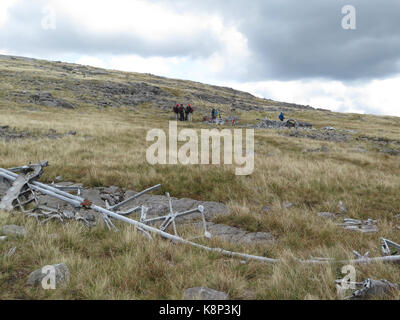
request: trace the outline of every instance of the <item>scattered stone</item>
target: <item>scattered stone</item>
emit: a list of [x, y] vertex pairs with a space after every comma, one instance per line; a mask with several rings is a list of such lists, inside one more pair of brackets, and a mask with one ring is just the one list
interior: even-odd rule
[[332, 131], [336, 131], [336, 128], [332, 127], [325, 127], [321, 130]]
[[312, 124], [304, 122], [301, 122], [294, 119], [290, 119], [286, 121], [277, 121], [265, 119], [256, 125], [252, 128], [261, 129], [259, 128], [266, 129], [264, 128], [269, 129], [290, 128], [305, 128], [310, 129], [312, 128]]
[[267, 213], [271, 211], [272, 210], [271, 207], [267, 206], [263, 206], [261, 210], [262, 213]]
[[20, 226], [12, 225], [5, 225], [7, 226], [3, 226], [1, 230], [2, 234], [12, 237], [23, 237], [27, 235], [27, 232], [25, 228]]
[[385, 148], [386, 149], [382, 149], [381, 152], [387, 154], [391, 155], [392, 156], [400, 156], [400, 151], [395, 149]]
[[324, 218], [332, 220], [334, 220], [336, 216], [335, 214], [327, 212], [320, 212], [319, 214], [318, 212], [318, 216]]
[[40, 105], [47, 107], [56, 107], [68, 109], [75, 109], [74, 105], [62, 99], [56, 98], [53, 97], [51, 93], [45, 92], [40, 92], [42, 93], [35, 94], [30, 96], [31, 102]]
[[229, 298], [228, 294], [205, 287], [198, 287], [194, 288], [190, 288], [185, 290], [183, 294], [184, 301], [185, 300], [228, 300]]
[[[59, 264], [53, 265], [51, 266], [54, 267], [55, 271], [56, 288], [67, 284], [70, 280], [70, 273], [68, 267], [63, 263]], [[42, 273], [42, 268], [32, 272], [28, 277], [27, 282], [27, 284], [33, 286], [40, 286], [43, 279], [49, 273]]]
[[[271, 233], [263, 232], [253, 232], [255, 233], [248, 232], [239, 228], [229, 226], [221, 224], [216, 224], [209, 222], [207, 224], [207, 229], [211, 234], [211, 235], [221, 239], [221, 240], [234, 243], [245, 244], [270, 244], [276, 241], [274, 237]], [[200, 229], [203, 227], [203, 223], [196, 223], [195, 226]]]
[[7, 240], [7, 236], [0, 236], [0, 241], [6, 241]]
[[284, 209], [288, 209], [293, 207], [294, 205], [292, 203], [285, 201], [283, 203], [282, 201], [281, 208]]
[[350, 299], [355, 300], [362, 300], [366, 299], [377, 298], [381, 299], [385, 298], [396, 290], [397, 290], [399, 286], [390, 282], [386, 280], [377, 280], [367, 279], [362, 284], [363, 288], [359, 290], [355, 291]]
[[318, 152], [321, 152], [325, 153], [329, 152], [329, 148], [326, 146], [322, 146], [322, 147], [314, 149], [306, 149], [302, 152], [320, 153]]

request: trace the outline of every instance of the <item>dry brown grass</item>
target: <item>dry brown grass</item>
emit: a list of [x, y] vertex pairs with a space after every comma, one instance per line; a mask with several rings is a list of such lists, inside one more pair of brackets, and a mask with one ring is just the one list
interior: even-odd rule
[[[363, 253], [370, 251], [372, 256], [380, 255], [379, 238], [384, 237], [400, 242], [395, 215], [400, 213], [400, 158], [377, 152], [374, 143], [353, 140], [341, 143], [314, 141], [310, 139], [286, 137], [273, 130], [256, 131], [256, 157], [254, 174], [247, 177], [235, 177], [233, 166], [150, 166], [145, 159], [147, 130], [154, 128], [167, 129], [171, 114], [163, 111], [152, 112], [151, 105], [130, 112], [128, 108], [97, 110], [89, 106], [70, 111], [39, 107], [37, 111], [29, 111], [23, 107], [0, 99], [1, 124], [42, 134], [53, 128], [60, 132], [77, 130], [77, 136], [54, 140], [25, 140], [9, 143], [0, 140], [0, 167], [11, 167], [49, 159], [50, 165], [41, 180], [49, 182], [60, 174], [67, 180], [80, 182], [87, 186], [108, 186], [112, 185], [139, 190], [159, 183], [174, 196], [224, 202], [229, 206], [231, 214], [215, 221], [253, 231], [272, 232], [279, 242], [266, 246], [241, 246], [213, 240], [210, 245], [282, 259], [281, 263], [273, 266], [254, 262], [242, 264], [237, 260], [170, 243], [160, 239], [150, 242], [127, 226], [118, 225], [122, 232], [116, 234], [105, 231], [101, 225], [90, 231], [75, 223], [61, 225], [54, 223], [42, 226], [18, 215], [11, 217], [4, 213], [0, 213], [0, 225], [15, 223], [25, 225], [30, 232], [27, 238], [0, 242], [0, 299], [180, 299], [185, 288], [197, 286], [205, 286], [228, 292], [232, 299], [336, 299], [335, 279], [341, 278], [340, 265], [313, 266], [299, 265], [293, 258], [307, 258], [311, 255], [338, 258], [349, 258], [353, 249]], [[400, 139], [400, 119], [393, 117], [381, 117], [350, 115], [321, 112], [297, 111], [287, 114], [300, 120], [312, 122], [317, 128], [328, 126], [358, 130], [360, 135], [385, 137], [391, 139]], [[72, 276], [70, 286], [51, 292], [26, 287], [25, 278], [33, 270], [45, 265], [64, 261], [70, 268]], [[327, 211], [336, 212], [339, 199], [345, 202], [350, 212], [346, 216], [359, 219], [378, 218], [380, 233], [367, 235], [343, 230], [333, 223], [317, 216], [318, 212]], [[357, 267], [357, 281], [367, 278], [382, 279], [400, 283], [399, 265], [376, 264]], [[241, 114], [242, 122], [253, 122], [266, 115], [254, 112]], [[323, 145], [330, 149], [330, 153], [309, 153], [302, 150], [317, 148]], [[205, 127], [196, 113], [195, 123], [182, 126], [200, 129]], [[4, 255], [14, 244], [18, 247], [16, 255], [10, 258]], [[367, 153], [350, 153], [349, 148], [360, 146], [367, 149]], [[293, 209], [281, 209], [281, 201], [290, 201], [296, 205]], [[269, 213], [263, 213], [261, 209], [266, 204], [273, 208]], [[61, 237], [56, 241], [49, 236], [58, 233]]]

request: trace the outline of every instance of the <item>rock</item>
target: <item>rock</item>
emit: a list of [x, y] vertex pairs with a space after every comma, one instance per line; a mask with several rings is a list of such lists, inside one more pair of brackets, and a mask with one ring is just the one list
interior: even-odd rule
[[[54, 267], [55, 271], [55, 280], [56, 288], [68, 284], [70, 280], [70, 273], [68, 267], [63, 263], [59, 264], [53, 265], [51, 266]], [[27, 282], [27, 284], [33, 286], [40, 286], [43, 279], [49, 273], [42, 273], [42, 268], [32, 272], [28, 277]]]
[[332, 127], [325, 127], [321, 130], [330, 131], [336, 131], [336, 128]]
[[228, 300], [229, 298], [228, 294], [205, 287], [197, 287], [193, 288], [190, 288], [185, 290], [183, 294], [184, 301], [185, 300]]
[[263, 206], [261, 210], [262, 213], [267, 213], [271, 211], [271, 208], [268, 206]]
[[2, 227], [1, 231], [4, 235], [12, 237], [23, 237], [27, 235], [27, 232], [25, 228], [20, 226], [12, 225], [7, 225], [3, 227]]
[[63, 177], [61, 176], [57, 176], [55, 179], [55, 181], [59, 182], [63, 181]]
[[248, 233], [244, 235], [244, 237], [238, 242], [247, 243], [252, 243], [256, 244], [271, 243], [275, 241], [275, 240], [274, 236], [270, 233], [262, 232], [257, 232], [253, 233]]
[[351, 298], [353, 300], [361, 300], [366, 299], [377, 298], [382, 299], [386, 297], [394, 291], [398, 289], [398, 285], [385, 280], [376, 280], [368, 279], [363, 282], [363, 288], [354, 292]]
[[384, 148], [386, 149], [382, 149], [381, 152], [387, 154], [394, 156], [400, 156], [400, 151], [395, 149]]
[[7, 236], [0, 236], [0, 241], [6, 241], [7, 240]]
[[339, 201], [339, 205], [338, 203], [340, 213], [347, 213], [348, 211], [348, 210], [345, 204], [341, 201]]
[[332, 220], [334, 220], [336, 216], [335, 215], [335, 214], [327, 212], [322, 212], [318, 213], [318, 216], [324, 218]]
[[32, 103], [38, 104], [47, 107], [58, 107], [68, 109], [75, 109], [74, 105], [62, 99], [54, 98], [51, 93], [46, 92], [43, 92], [29, 96]]
[[[270, 244], [275, 242], [275, 238], [271, 233], [263, 232], [259, 232], [251, 233], [246, 231], [239, 228], [229, 226], [221, 224], [216, 224], [209, 222], [207, 224], [207, 229], [211, 234], [211, 235], [221, 239], [228, 242], [243, 244], [251, 244], [249, 243], [258, 244]], [[201, 223], [197, 223], [194, 225], [200, 229], [204, 226]]]
[[293, 207], [294, 205], [292, 203], [285, 201], [281, 203], [281, 208], [284, 209], [288, 209]]
[[104, 202], [101, 197], [100, 192], [98, 189], [86, 189], [82, 191], [82, 196], [83, 198], [88, 200], [94, 204], [100, 206], [104, 206]]

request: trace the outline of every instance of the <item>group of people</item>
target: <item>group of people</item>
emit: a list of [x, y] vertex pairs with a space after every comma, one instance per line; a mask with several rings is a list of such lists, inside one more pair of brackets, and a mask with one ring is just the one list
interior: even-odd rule
[[185, 108], [183, 104], [177, 104], [173, 109], [174, 112], [176, 116], [176, 120], [183, 121], [187, 121], [192, 122], [194, 109], [193, 108], [189, 103]]

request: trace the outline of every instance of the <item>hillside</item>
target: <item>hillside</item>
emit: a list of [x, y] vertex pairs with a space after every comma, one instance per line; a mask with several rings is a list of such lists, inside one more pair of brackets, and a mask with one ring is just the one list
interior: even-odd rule
[[98, 108], [109, 107], [135, 107], [144, 104], [149, 104], [163, 109], [168, 110], [178, 102], [183, 103], [192, 103], [201, 109], [207, 106], [218, 105], [222, 108], [229, 107], [233, 102], [237, 109], [246, 110], [257, 110], [261, 111], [271, 106], [287, 107], [297, 109], [311, 109], [309, 107], [256, 98], [250, 94], [228, 88], [207, 85], [195, 82], [171, 79], [145, 74], [107, 70], [86, 66], [18, 57], [0, 55], [0, 76], [4, 85], [2, 98], [6, 101], [22, 104], [38, 103], [44, 105], [43, 101], [49, 100], [47, 94], [51, 94], [55, 99], [60, 98], [68, 102], [64, 107], [75, 107], [94, 106]]
[[[187, 81], [175, 80], [144, 74], [123, 72], [62, 63], [5, 56], [0, 56], [0, 168], [10, 168], [46, 160], [50, 164], [39, 181], [47, 183], [58, 181], [83, 185], [85, 194], [104, 206], [104, 200], [120, 201], [132, 193], [159, 184], [163, 187], [144, 200], [165, 211], [167, 207], [165, 193], [170, 192], [176, 206], [185, 211], [188, 205], [202, 203], [211, 214], [207, 219], [213, 239], [198, 239], [201, 244], [280, 260], [275, 265], [232, 258], [171, 242], [157, 237], [150, 241], [128, 225], [116, 222], [119, 232], [109, 232], [101, 222], [90, 228], [76, 221], [61, 223], [55, 220], [42, 225], [16, 211], [14, 215], [0, 211], [0, 238], [2, 227], [13, 224], [25, 227], [28, 235], [0, 241], [0, 299], [182, 299], [184, 289], [195, 287], [206, 287], [225, 292], [232, 299], [338, 299], [335, 280], [344, 278], [341, 263], [314, 265], [299, 264], [298, 260], [320, 257], [338, 260], [354, 258], [354, 249], [362, 255], [370, 251], [370, 257], [382, 256], [380, 241], [382, 237], [400, 243], [400, 118], [396, 117], [338, 113], [256, 98], [248, 93]], [[191, 103], [195, 106], [194, 122], [178, 123], [179, 129], [211, 129], [217, 126], [202, 122], [203, 115], [208, 115], [212, 107], [218, 107], [225, 114], [229, 112], [233, 100], [240, 120], [235, 128], [255, 128], [255, 155], [254, 172], [248, 176], [236, 176], [234, 165], [150, 165], [146, 160], [146, 149], [152, 144], [145, 139], [149, 129], [160, 128], [168, 132], [169, 120], [173, 119], [171, 108], [176, 102]], [[31, 272], [44, 265], [64, 263], [69, 267], [71, 279], [68, 286], [49, 291], [27, 285], [26, 280]], [[400, 283], [399, 265], [393, 262], [356, 265], [356, 281], [361, 282], [368, 278]], [[273, 122], [283, 109], [287, 117], [313, 126], [294, 128], [282, 127]], [[362, 225], [352, 229], [342, 225], [346, 218], [359, 219]], [[193, 226], [179, 226], [188, 239], [194, 236]], [[400, 293], [396, 291], [384, 298], [399, 299]], [[7, 186], [0, 183], [0, 195], [4, 195]], [[232, 125], [220, 125], [219, 129], [231, 129]]]

